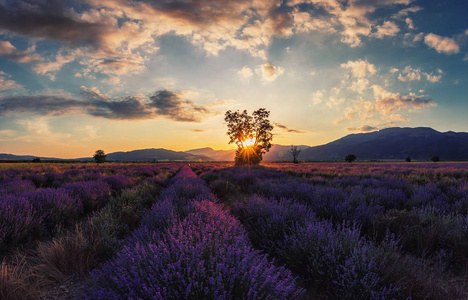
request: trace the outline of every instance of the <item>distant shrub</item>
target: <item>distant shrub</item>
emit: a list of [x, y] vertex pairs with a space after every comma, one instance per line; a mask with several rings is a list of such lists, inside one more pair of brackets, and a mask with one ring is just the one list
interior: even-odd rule
[[354, 154], [350, 154], [345, 157], [345, 161], [349, 162], [350, 163], [356, 160], [357, 158]]

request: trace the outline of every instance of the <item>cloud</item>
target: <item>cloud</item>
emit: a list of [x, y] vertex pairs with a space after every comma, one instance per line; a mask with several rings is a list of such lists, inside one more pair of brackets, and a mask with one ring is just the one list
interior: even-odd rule
[[[47, 52], [49, 58], [43, 59], [33, 48], [23, 51], [3, 49], [3, 55], [9, 59], [21, 62], [34, 62], [34, 71], [54, 79], [55, 73], [68, 63], [77, 60], [83, 69], [76, 72], [76, 76], [96, 78], [96, 74], [104, 74], [109, 77], [104, 82], [119, 83], [119, 77], [142, 72], [151, 56], [159, 49], [157, 42], [159, 37], [170, 34], [184, 37], [194, 45], [213, 55], [230, 47], [267, 60], [267, 53], [275, 37], [288, 37], [294, 34], [315, 31], [328, 34], [340, 34], [342, 42], [354, 47], [361, 45], [361, 38], [374, 36], [380, 38], [394, 35], [397, 29], [395, 23], [387, 20], [380, 27], [381, 18], [371, 15], [379, 9], [393, 10], [394, 6], [409, 5], [411, 0], [357, 0], [349, 1], [345, 4], [337, 0], [295, 0], [287, 1], [267, 0], [263, 1], [255, 0], [222, 1], [214, 0], [180, 1], [86, 0], [86, 5], [79, 6], [79, 10], [68, 6], [70, 2], [57, 0], [43, 1], [15, 0], [6, 5], [4, 1], [0, 1], [0, 32], [13, 36], [29, 37], [31, 41], [51, 40], [60, 43], [60, 48], [55, 56]], [[267, 65], [260, 69], [262, 77], [266, 80], [273, 80], [283, 72], [283, 68]], [[416, 12], [418, 8], [408, 8], [399, 12], [402, 16], [411, 12]], [[10, 46], [5, 44], [3, 48]]]
[[50, 115], [64, 115], [84, 109], [90, 106], [90, 103], [71, 98], [58, 96], [42, 95], [35, 95], [31, 96], [8, 96], [0, 98], [0, 115], [5, 115], [12, 112], [27, 112], [45, 116]]
[[431, 74], [425, 73], [423, 74], [425, 75], [427, 80], [433, 83], [440, 81], [440, 78], [441, 80], [442, 75], [432, 75], [432, 72]]
[[423, 8], [418, 6], [414, 6], [400, 10], [396, 15], [393, 16], [396, 18], [400, 18], [405, 17], [409, 15], [409, 13], [415, 13], [421, 10], [423, 10]]
[[278, 128], [283, 131], [285, 132], [292, 133], [296, 133], [300, 134], [307, 133], [307, 131], [302, 130], [292, 129], [288, 127], [287, 126], [280, 123], [276, 123], [276, 121], [274, 124], [276, 128]]
[[408, 118], [403, 117], [401, 114], [391, 114], [393, 115], [389, 115], [389, 119], [393, 122], [396, 122], [407, 123], [411, 120]]
[[[422, 79], [421, 78], [421, 70], [419, 69], [414, 69], [410, 67], [412, 66], [406, 66], [402, 72], [402, 73], [399, 74], [398, 79], [403, 82], [408, 82], [418, 80]], [[402, 75], [402, 74], [406, 74], [407, 75]]]
[[0, 91], [16, 89], [20, 89], [23, 88], [22, 86], [17, 83], [13, 80], [7, 79], [11, 76], [2, 71], [0, 71]]
[[203, 132], [206, 132], [206, 130], [200, 129], [193, 129], [190, 131], [199, 133]]
[[440, 81], [443, 71], [439, 69], [437, 69], [437, 73], [440, 75], [434, 75], [431, 73], [423, 72], [418, 68], [419, 69], [414, 69], [410, 66], [406, 66], [402, 72], [398, 75], [398, 79], [403, 82], [409, 82], [419, 80], [421, 80], [422, 76], [423, 76], [430, 82], [434, 83]]
[[87, 88], [82, 85], [80, 93], [81, 99], [74, 98], [65, 94], [49, 95], [46, 93], [37, 95], [25, 96], [10, 96], [0, 97], [0, 117], [12, 113], [29, 113], [42, 116], [58, 116], [76, 114], [86, 114], [91, 116], [117, 120], [136, 120], [153, 119], [162, 116], [176, 121], [187, 122], [200, 122], [203, 118], [217, 113], [211, 109], [212, 104], [203, 106], [181, 98], [182, 92], [176, 93], [166, 90], [159, 91], [149, 97], [142, 95], [129, 96], [116, 99], [112, 99], [108, 95], [100, 93], [97, 88]]
[[434, 107], [438, 105], [430, 99], [410, 93], [408, 96], [402, 96], [398, 93], [392, 93], [387, 91], [378, 85], [373, 85], [372, 87], [374, 91], [375, 103], [375, 110], [383, 114], [388, 115], [394, 113], [403, 109], [407, 109], [416, 110], [429, 107]]
[[110, 96], [106, 94], [102, 94], [98, 89], [99, 88], [94, 87], [88, 88], [84, 86], [81, 86], [80, 89], [80, 95], [84, 98], [90, 100], [95, 100], [106, 101], [110, 100], [111, 97]]
[[406, 18], [405, 21], [406, 25], [407, 23], [408, 29], [415, 29], [414, 23], [413, 22], [410, 18]]
[[375, 127], [367, 125], [362, 125], [361, 127], [353, 128], [346, 128], [346, 131], [351, 132], [369, 132], [379, 130], [380, 128]]
[[30, 48], [25, 51], [21, 51], [19, 50], [8, 41], [0, 41], [0, 55], [10, 60], [18, 62], [23, 63], [35, 62], [42, 61], [42, 58], [38, 55], [34, 53], [34, 47]]
[[266, 81], [273, 81], [279, 76], [284, 73], [284, 69], [281, 67], [277, 66], [273, 66], [270, 62], [266, 62], [265, 64], [257, 66], [256, 71], [257, 74], [262, 76], [262, 79]]
[[312, 96], [312, 104], [316, 105], [322, 103], [324, 98], [324, 90], [317, 90]]
[[101, 117], [109, 119], [126, 120], [135, 120], [150, 119], [155, 117], [151, 107], [144, 103], [144, 98], [137, 96], [131, 96], [129, 97], [124, 97], [116, 101], [107, 101], [101, 100], [93, 101], [93, 106], [88, 109], [88, 114], [93, 115], [91, 116]]
[[450, 54], [454, 54], [459, 53], [460, 49], [460, 48], [458, 44], [455, 40], [450, 38], [437, 35], [438, 34], [429, 33], [424, 37], [424, 41], [429, 47], [433, 48], [439, 53]]
[[77, 14], [72, 10], [64, 6], [62, 2], [58, 0], [42, 1], [30, 1], [18, 0], [7, 5], [0, 2], [0, 30], [23, 36], [33, 37], [37, 39], [49, 39], [64, 42], [72, 43], [77, 45], [82, 42], [90, 44], [98, 44], [107, 27], [101, 24], [80, 20]]
[[12, 130], [0, 130], [0, 137], [14, 137], [16, 135], [16, 131]]
[[377, 31], [371, 35], [377, 38], [382, 39], [387, 36], [394, 36], [400, 31], [397, 25], [393, 22], [389, 21], [385, 21], [382, 26], [377, 26], [375, 27]]
[[366, 89], [368, 88], [369, 84], [369, 80], [368, 80], [364, 78], [358, 78], [356, 81], [352, 82], [350, 86], [347, 88], [358, 93], [359, 94], [363, 94]]
[[360, 59], [360, 60], [353, 61], [349, 61], [340, 65], [341, 68], [344, 69], [350, 70], [353, 76], [359, 78], [367, 77], [369, 75], [373, 75], [377, 72], [376, 71], [375, 65], [374, 65], [370, 63], [365, 60]]
[[253, 73], [252, 69], [246, 66], [244, 66], [239, 72], [238, 70], [238, 75], [242, 78], [247, 79], [253, 76]]
[[157, 92], [149, 98], [151, 101], [150, 106], [156, 108], [156, 115], [160, 115], [177, 121], [188, 122], [197, 122], [201, 121], [201, 116], [211, 114], [211, 112], [208, 108], [201, 106], [197, 105], [193, 102], [188, 100], [183, 100], [179, 94], [166, 90], [162, 90]]

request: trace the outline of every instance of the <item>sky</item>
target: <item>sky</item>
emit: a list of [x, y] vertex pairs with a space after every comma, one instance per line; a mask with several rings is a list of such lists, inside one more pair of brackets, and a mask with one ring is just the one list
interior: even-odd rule
[[250, 113], [262, 107], [270, 111], [270, 121], [275, 125], [273, 144], [314, 146], [327, 143], [352, 133], [369, 132], [390, 127], [430, 127], [440, 131], [468, 131], [468, 0], [241, 0], [237, 1], [213, 0], [0, 0], [0, 153], [68, 158], [89, 157], [99, 148], [107, 153], [148, 148], [163, 148], [180, 151], [198, 148], [233, 149], [226, 134], [225, 111], [246, 110]]

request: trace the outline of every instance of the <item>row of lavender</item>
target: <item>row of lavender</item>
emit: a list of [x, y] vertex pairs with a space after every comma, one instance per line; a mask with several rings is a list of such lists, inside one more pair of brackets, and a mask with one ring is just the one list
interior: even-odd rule
[[45, 165], [27, 166], [20, 168], [10, 168], [0, 171], [0, 240], [1, 250], [6, 250], [10, 247], [50, 234], [59, 225], [71, 225], [82, 216], [104, 207], [111, 197], [118, 195], [122, 190], [130, 188], [147, 179], [159, 175], [163, 179], [166, 171], [174, 166], [166, 166], [164, 171], [160, 166], [122, 165], [113, 164], [98, 167], [94, 165]]
[[[304, 281], [311, 294], [324, 293], [334, 298], [355, 299], [383, 298], [410, 296], [417, 298], [450, 296], [454, 298], [467, 296], [468, 254], [468, 173], [466, 164], [454, 164], [455, 168], [444, 166], [438, 170], [432, 166], [406, 169], [392, 165], [359, 165], [349, 166], [342, 164], [333, 169], [329, 165], [311, 164], [304, 166], [278, 165], [249, 168], [225, 168], [205, 172], [201, 176], [230, 208], [232, 213], [245, 225], [254, 246], [277, 258]], [[435, 179], [430, 183], [412, 179], [417, 177], [424, 178], [423, 174]], [[367, 176], [375, 167], [382, 170], [373, 176]], [[358, 167], [362, 170], [359, 177]]]
[[[38, 188], [28, 192], [8, 193], [0, 199], [30, 200], [35, 195], [51, 194], [63, 192], [79, 203], [83, 203], [83, 209], [86, 214], [85, 203], [91, 200], [87, 198], [92, 186], [97, 186], [94, 202], [98, 203], [93, 211], [85, 217], [61, 219], [62, 223], [56, 223], [55, 227], [44, 218], [38, 228], [47, 228], [52, 235], [44, 236], [36, 235], [30, 238], [35, 242], [19, 245], [27, 251], [15, 252], [11, 240], [1, 246], [14, 251], [6, 252], [0, 267], [0, 299], [41, 299], [51, 286], [63, 284], [70, 276], [87, 277], [89, 271], [115, 255], [122, 248], [125, 237], [139, 226], [141, 218], [158, 198], [159, 193], [169, 182], [169, 178], [180, 168], [181, 164], [147, 165], [128, 165], [107, 164], [102, 166], [84, 165], [91, 172], [100, 177], [96, 180], [79, 181], [80, 175], [70, 182], [63, 182], [59, 188]], [[9, 170], [10, 174], [40, 175], [44, 168], [53, 168], [58, 170], [56, 177], [67, 177], [63, 174], [70, 168], [82, 168], [83, 165], [45, 165], [24, 172], [20, 165], [15, 165], [16, 169]], [[48, 203], [53, 211], [48, 214], [57, 220], [57, 215], [64, 212], [56, 198], [44, 197], [37, 202], [41, 205]], [[13, 182], [27, 182], [27, 178], [17, 178], [5, 177], [0, 183], [10, 190], [16, 190], [9, 185]], [[12, 224], [18, 224], [17, 219], [11, 217]], [[2, 224], [8, 224], [8, 219], [1, 219]], [[57, 226], [62, 224], [72, 224], [75, 226]]]
[[305, 292], [297, 286], [290, 271], [282, 267], [276, 267], [274, 262], [269, 260], [267, 256], [254, 249], [245, 231], [239, 222], [223, 209], [220, 204], [216, 204], [210, 190], [192, 171], [189, 167], [183, 167], [172, 180], [171, 185], [161, 193], [159, 200], [144, 217], [139, 228], [126, 240], [124, 249], [118, 253], [116, 257], [91, 273], [91, 277], [86, 284], [86, 292], [82, 297], [86, 299], [297, 299]]

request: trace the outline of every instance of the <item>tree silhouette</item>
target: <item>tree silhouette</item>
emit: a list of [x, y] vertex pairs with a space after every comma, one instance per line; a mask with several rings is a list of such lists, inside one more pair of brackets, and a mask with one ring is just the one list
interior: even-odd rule
[[103, 150], [96, 150], [95, 155], [94, 153], [93, 157], [96, 163], [101, 163], [105, 162], [106, 158], [106, 156], [107, 156]]
[[431, 159], [433, 162], [439, 162], [440, 160], [439, 156], [432, 156]]
[[409, 157], [407, 157], [406, 160], [406, 162], [411, 162], [411, 158]]
[[225, 121], [227, 124], [228, 129], [227, 134], [230, 139], [229, 144], [234, 143], [237, 145], [235, 161], [235, 165], [257, 165], [262, 159], [262, 155], [267, 152], [268, 152], [272, 145], [271, 142], [273, 136], [271, 132], [274, 128], [268, 119], [270, 112], [263, 108], [261, 108], [253, 112], [252, 116], [249, 115], [245, 109], [242, 113], [238, 110], [234, 112], [229, 110], [225, 114]]
[[350, 163], [357, 159], [357, 157], [353, 154], [349, 154], [345, 157], [345, 161], [350, 162]]
[[293, 157], [293, 163], [298, 163], [298, 160], [297, 159], [301, 151], [301, 149], [298, 149], [297, 146], [291, 145], [291, 147], [290, 152]]

